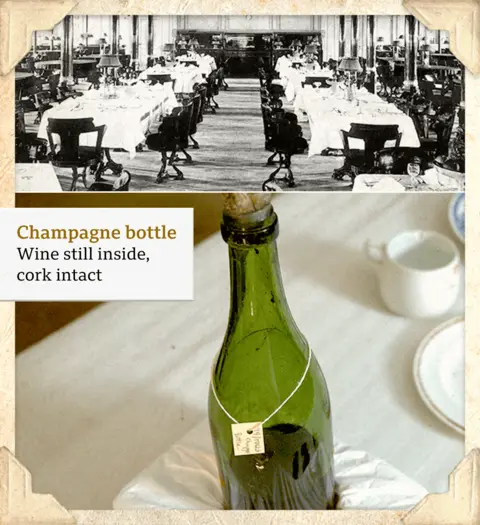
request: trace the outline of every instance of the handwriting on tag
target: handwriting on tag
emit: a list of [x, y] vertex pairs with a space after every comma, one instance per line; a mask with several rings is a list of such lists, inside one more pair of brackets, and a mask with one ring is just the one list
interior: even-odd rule
[[232, 424], [232, 432], [234, 452], [235, 456], [262, 454], [266, 451], [265, 450], [262, 424], [253, 422], [254, 423], [248, 423]]

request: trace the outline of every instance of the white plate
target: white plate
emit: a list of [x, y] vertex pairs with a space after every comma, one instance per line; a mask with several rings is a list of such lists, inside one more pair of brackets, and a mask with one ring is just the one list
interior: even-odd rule
[[465, 381], [464, 318], [454, 318], [436, 328], [425, 337], [418, 349], [414, 360], [413, 369], [415, 383], [422, 399], [433, 413], [445, 423], [459, 432], [464, 434], [465, 428]]
[[455, 233], [459, 239], [463, 242], [465, 241], [465, 193], [460, 193], [455, 195], [452, 199], [450, 203], [449, 210], [449, 220], [452, 228]]

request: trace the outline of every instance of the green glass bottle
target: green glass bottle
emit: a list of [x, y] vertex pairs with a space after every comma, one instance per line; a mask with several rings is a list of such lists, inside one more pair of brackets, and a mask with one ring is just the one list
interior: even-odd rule
[[[209, 397], [209, 421], [226, 508], [236, 510], [321, 510], [334, 508], [333, 444], [330, 401], [326, 383], [320, 367], [307, 342], [297, 327], [291, 314], [284, 294], [277, 252], [278, 219], [270, 203], [262, 209], [237, 218], [224, 214], [221, 233], [229, 247], [231, 290], [231, 302], [228, 326], [224, 341], [213, 368]], [[237, 424], [249, 423], [248, 430], [237, 433]], [[234, 432], [236, 445], [244, 447], [234, 452]], [[263, 432], [263, 438], [257, 436], [259, 427]], [[250, 437], [257, 437], [252, 446]]]

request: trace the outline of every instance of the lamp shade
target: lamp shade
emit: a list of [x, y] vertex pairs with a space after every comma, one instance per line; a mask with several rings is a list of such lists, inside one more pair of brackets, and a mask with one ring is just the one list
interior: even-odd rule
[[310, 44], [310, 45], [305, 46], [305, 48], [304, 52], [308, 54], [315, 54], [317, 51], [317, 46], [315, 45]]
[[361, 72], [362, 71], [362, 67], [361, 66], [358, 58], [354, 57], [355, 58], [344, 58], [342, 59], [338, 68], [339, 71], [357, 72]]
[[102, 55], [98, 64], [97, 67], [110, 67], [112, 68], [121, 67], [122, 65], [117, 55]]

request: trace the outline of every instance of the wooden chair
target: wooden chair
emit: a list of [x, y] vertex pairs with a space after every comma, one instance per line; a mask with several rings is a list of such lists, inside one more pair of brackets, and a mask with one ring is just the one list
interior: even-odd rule
[[204, 115], [207, 98], [207, 89], [206, 87], [203, 83], [202, 85], [198, 85], [194, 86], [195, 93], [199, 95], [200, 97], [200, 105], [198, 122], [200, 123], [203, 122], [203, 115]]
[[177, 174], [173, 177], [178, 180], [183, 180], [184, 176], [182, 172], [176, 165], [179, 159], [177, 155], [178, 152], [183, 152], [186, 156], [185, 160], [189, 163], [193, 161], [186, 151], [189, 145], [189, 140], [190, 124], [193, 113], [193, 102], [187, 105], [183, 106], [169, 116], [164, 117], [157, 133], [150, 134], [147, 138], [146, 142], [149, 149], [160, 152], [162, 156], [162, 164], [157, 176], [156, 182], [161, 183], [170, 176], [167, 171], [167, 167], [172, 167]]
[[269, 130], [271, 143], [275, 154], [279, 155], [279, 165], [264, 182], [262, 186], [263, 191], [271, 190], [271, 184], [278, 180], [276, 177], [282, 169], [286, 170], [286, 175], [282, 180], [287, 183], [288, 187], [295, 187], [295, 182], [291, 166], [291, 160], [293, 155], [302, 153], [308, 148], [308, 144], [303, 135], [301, 126], [298, 125], [298, 121], [295, 114], [287, 112], [281, 113], [279, 111], [277, 115], [271, 114], [271, 121]]
[[[345, 163], [343, 167], [333, 172], [333, 179], [342, 180], [345, 175], [349, 175], [353, 181], [360, 169], [366, 173], [374, 166], [375, 152], [385, 148], [385, 144], [390, 141], [395, 141], [395, 147], [399, 147], [401, 141], [402, 135], [399, 131], [399, 125], [381, 125], [357, 123], [352, 123], [349, 131], [342, 130], [343, 147], [345, 158]], [[351, 149], [349, 139], [361, 139], [364, 143], [364, 150], [359, 150]]]
[[[95, 126], [92, 118], [66, 119], [48, 118], [47, 132], [50, 148], [50, 155], [51, 161], [54, 166], [65, 168], [71, 168], [73, 177], [70, 191], [75, 191], [77, 182], [79, 176], [78, 169], [83, 168], [82, 176], [85, 187], [87, 187], [86, 178], [88, 169], [98, 171], [102, 165], [103, 154], [102, 147], [102, 142], [106, 129], [105, 125], [99, 126]], [[96, 144], [94, 147], [80, 146], [80, 136], [88, 133], [96, 133]], [[58, 145], [54, 139], [54, 135], [58, 136], [60, 140]]]
[[217, 96], [219, 92], [219, 89], [217, 80], [216, 71], [212, 71], [207, 78], [207, 91], [206, 109], [210, 110], [214, 114], [216, 113], [216, 109], [219, 109], [219, 105], [215, 100], [215, 96]]
[[200, 94], [195, 94], [191, 100], [193, 108], [192, 109], [192, 115], [190, 124], [189, 137], [193, 144], [192, 149], [199, 149], [199, 143], [195, 140], [194, 136], [197, 132], [200, 117], [201, 103], [201, 98]]

